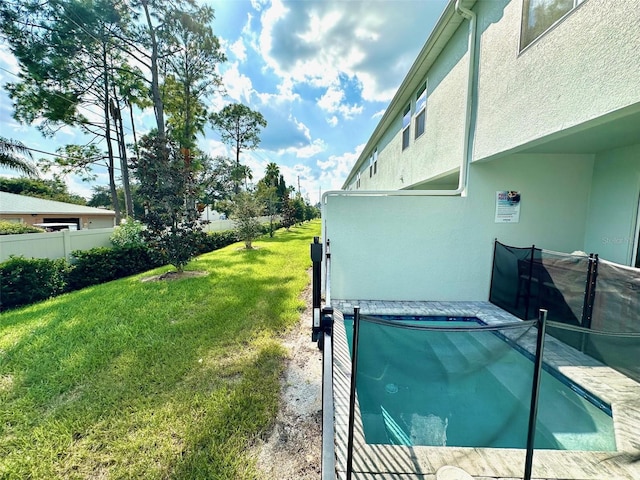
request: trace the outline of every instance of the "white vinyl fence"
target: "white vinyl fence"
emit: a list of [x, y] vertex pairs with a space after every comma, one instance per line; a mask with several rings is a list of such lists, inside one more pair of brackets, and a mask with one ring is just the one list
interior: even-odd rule
[[7, 260], [11, 255], [29, 258], [47, 258], [51, 259], [64, 258], [69, 260], [71, 252], [75, 250], [87, 250], [97, 247], [111, 247], [110, 238], [114, 228], [103, 228], [74, 231], [65, 230], [56, 232], [4, 235], [0, 236], [0, 262]]

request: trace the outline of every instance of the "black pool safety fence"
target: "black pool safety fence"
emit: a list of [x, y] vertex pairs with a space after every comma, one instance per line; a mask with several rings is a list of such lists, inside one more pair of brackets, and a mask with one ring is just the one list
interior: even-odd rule
[[[451, 446], [452, 429], [462, 427], [459, 435], [468, 445], [460, 444], [455, 446], [498, 446], [507, 437], [519, 436], [527, 441], [519, 447], [526, 448], [523, 480], [531, 480], [534, 449], [546, 321], [546, 311], [540, 310], [538, 320], [500, 325], [485, 325], [472, 322], [436, 322], [387, 320], [379, 317], [360, 314], [359, 307], [354, 307], [351, 337], [351, 376], [346, 467], [346, 479], [351, 480], [353, 473], [354, 434], [356, 414], [356, 391], [359, 399], [360, 418], [379, 417], [363, 429], [366, 442], [408, 446]], [[523, 374], [513, 375], [505, 358], [533, 327], [537, 327], [534, 367]], [[497, 414], [490, 403], [479, 397], [473, 398], [477, 388], [486, 382], [489, 376], [511, 384], [507, 387], [517, 401], [498, 407]], [[473, 411], [476, 419], [488, 418], [487, 424], [470, 428], [467, 422], [458, 420], [458, 425], [449, 425], [449, 419], [457, 416], [450, 410], [455, 403], [463, 410]], [[523, 422], [519, 431], [505, 435], [506, 429], [513, 429], [514, 419], [522, 416], [515, 411], [524, 408], [528, 411], [528, 421]], [[491, 407], [495, 412], [480, 413], [483, 406]], [[479, 434], [479, 438], [469, 439], [472, 434]], [[465, 399], [474, 406], [464, 405]], [[407, 390], [405, 396], [400, 390]]]
[[[491, 291], [492, 302], [520, 317], [524, 321], [494, 325], [471, 321], [460, 324], [453, 319], [431, 321], [388, 319], [360, 314], [360, 308], [354, 308], [352, 323], [345, 319], [345, 328], [351, 352], [351, 362], [346, 459], [341, 455], [340, 471], [350, 480], [357, 474], [354, 470], [368, 462], [359, 457], [364, 450], [358, 443], [409, 446], [441, 446], [505, 447], [526, 449], [522, 479], [532, 479], [533, 458], [535, 449], [582, 449], [565, 445], [565, 423], [574, 424], [573, 412], [568, 411], [577, 403], [560, 389], [552, 398], [547, 386], [561, 382], [571, 390], [577, 386], [543, 360], [546, 332], [576, 345], [591, 355], [597, 353], [616, 363], [623, 362], [611, 352], [621, 344], [636, 348], [631, 358], [637, 358], [640, 334], [626, 318], [616, 324], [616, 331], [605, 332], [592, 328], [610, 317], [598, 303], [593, 267], [602, 265], [595, 257], [577, 258], [534, 249], [515, 249], [497, 243]], [[321, 307], [321, 262], [330, 260], [316, 237], [310, 247], [313, 266], [313, 302], [312, 339], [323, 352], [322, 395], [322, 480], [338, 479], [336, 456], [336, 411], [334, 407], [334, 313], [331, 307]], [[584, 267], [592, 273], [582, 276], [587, 293], [581, 297], [583, 302], [591, 302], [589, 329], [583, 326], [583, 312], [578, 306], [580, 301], [562, 294], [579, 281], [578, 273]], [[601, 427], [587, 417], [577, 438], [592, 437], [598, 451], [607, 450], [606, 439], [600, 439]], [[620, 267], [607, 265], [600, 288], [608, 290], [631, 281], [619, 279]], [[583, 391], [579, 395], [610, 419], [611, 407], [589, 392]], [[565, 303], [549, 303], [544, 283], [552, 284]], [[393, 455], [376, 461], [391, 462], [385, 470], [390, 473], [399, 460]], [[421, 474], [420, 466], [409, 461], [402, 464], [404, 475], [413, 467]], [[512, 267], [518, 272], [518, 261], [531, 262], [513, 277]], [[474, 412], [474, 418], [468, 421], [458, 417], [466, 411]], [[467, 442], [472, 436], [474, 444], [456, 444], [455, 435]], [[524, 368], [514, 357], [527, 357]], [[554, 320], [543, 305], [550, 305], [554, 312]], [[420, 359], [408, 353], [417, 349]], [[433, 394], [438, 398], [435, 404], [429, 402]], [[571, 312], [572, 324], [564, 316]], [[490, 398], [481, 397], [480, 392], [489, 393]], [[554, 435], [554, 428], [560, 428], [560, 435]], [[501, 403], [507, 397], [515, 402]], [[537, 307], [536, 318], [530, 319]], [[459, 410], [449, 410], [460, 404]]]
[[628, 267], [603, 260], [596, 254], [570, 254], [548, 251], [534, 246], [523, 248], [505, 245], [496, 240], [495, 244], [489, 301], [524, 320], [534, 319], [540, 309], [547, 310], [549, 320], [560, 324], [581, 328], [549, 328], [549, 334], [637, 381], [640, 381], [640, 337], [631, 334], [640, 334], [640, 269]]

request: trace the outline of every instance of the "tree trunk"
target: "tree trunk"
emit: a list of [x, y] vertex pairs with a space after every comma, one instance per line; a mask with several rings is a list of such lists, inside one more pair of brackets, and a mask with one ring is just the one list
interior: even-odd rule
[[133, 218], [133, 203], [131, 193], [130, 182], [128, 168], [126, 146], [124, 129], [121, 112], [115, 90], [115, 85], [114, 87], [113, 105], [114, 117], [114, 121], [118, 139], [120, 158], [121, 175], [123, 187], [126, 213], [127, 216]]
[[150, 14], [149, 9], [148, 0], [141, 0], [145, 14], [149, 36], [151, 41], [151, 54], [150, 58], [151, 64], [151, 82], [152, 98], [154, 106], [154, 110], [159, 141], [162, 146], [166, 143], [166, 138], [164, 117], [163, 104], [159, 84], [159, 72], [158, 61], [159, 57], [158, 46], [155, 29]]
[[117, 191], [115, 182], [114, 163], [113, 150], [111, 142], [111, 128], [109, 106], [110, 106], [108, 69], [106, 44], [103, 41], [102, 46], [103, 78], [104, 100], [105, 135], [108, 159], [108, 167], [110, 187], [112, 202], [114, 208], [116, 225], [119, 225], [121, 220], [121, 213], [117, 196]]

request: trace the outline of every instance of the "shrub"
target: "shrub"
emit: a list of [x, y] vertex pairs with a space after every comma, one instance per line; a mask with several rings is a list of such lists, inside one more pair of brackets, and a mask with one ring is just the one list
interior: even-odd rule
[[33, 233], [42, 233], [46, 231], [40, 228], [20, 223], [16, 223], [7, 221], [0, 220], [0, 235], [22, 234]]
[[114, 231], [110, 238], [111, 243], [116, 247], [132, 247], [143, 246], [145, 243], [143, 235], [144, 226], [141, 222], [131, 218], [128, 218], [123, 220], [119, 226], [115, 227]]
[[202, 232], [197, 241], [197, 246], [199, 254], [210, 252], [224, 247], [239, 241], [236, 231], [229, 230], [225, 231], [206, 233]]
[[72, 251], [72, 264], [69, 270], [67, 282], [69, 290], [76, 290], [89, 286], [99, 284], [145, 271], [167, 263], [150, 249], [144, 246], [113, 247], [101, 247], [83, 251]]
[[6, 261], [0, 264], [0, 309], [12, 308], [17, 306], [26, 305], [58, 295], [65, 291], [65, 279], [68, 267], [65, 259], [56, 259], [58, 260], [17, 257], [12, 256]]

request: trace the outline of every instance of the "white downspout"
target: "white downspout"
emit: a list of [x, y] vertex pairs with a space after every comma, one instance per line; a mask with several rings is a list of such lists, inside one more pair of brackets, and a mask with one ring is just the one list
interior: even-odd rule
[[469, 21], [468, 47], [469, 55], [466, 104], [465, 121], [465, 133], [463, 155], [463, 160], [460, 171], [459, 178], [459, 185], [458, 189], [461, 190], [460, 194], [466, 197], [466, 190], [468, 183], [468, 168], [472, 161], [471, 154], [471, 145], [472, 141], [471, 134], [471, 119], [474, 96], [473, 94], [476, 57], [476, 32], [477, 18], [474, 12], [461, 6], [459, 0], [457, 0], [455, 6], [457, 14], [458, 13]]

